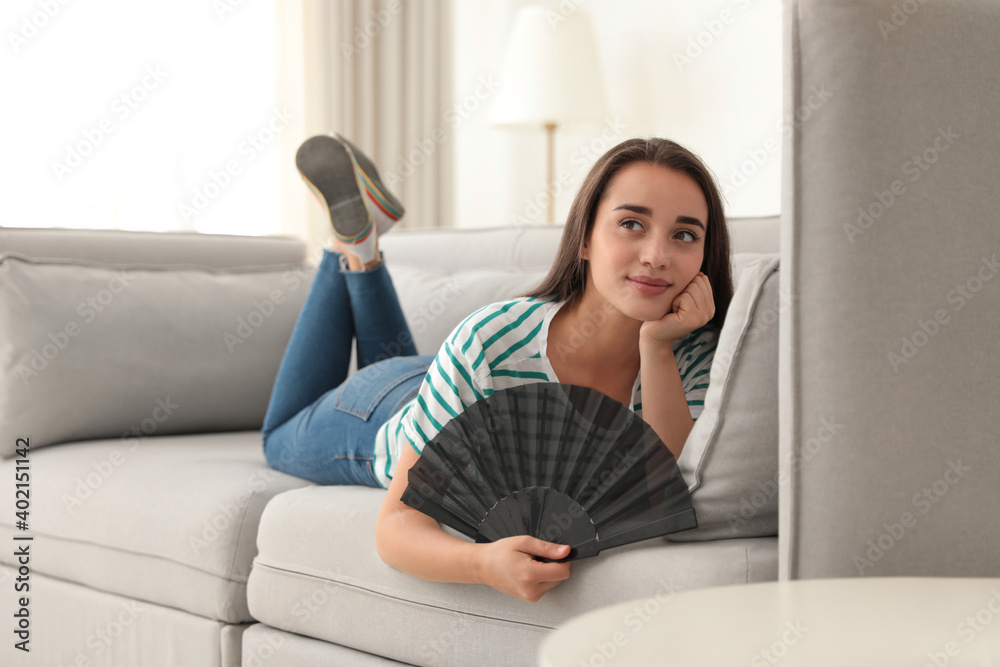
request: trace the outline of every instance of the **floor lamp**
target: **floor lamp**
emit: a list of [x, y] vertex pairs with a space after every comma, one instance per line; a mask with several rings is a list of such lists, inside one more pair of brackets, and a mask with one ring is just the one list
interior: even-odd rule
[[499, 88], [488, 119], [493, 125], [511, 128], [543, 128], [546, 133], [546, 186], [549, 192], [547, 222], [554, 223], [554, 141], [556, 128], [586, 129], [601, 125], [608, 117], [608, 108], [596, 42], [589, 15], [579, 10], [566, 14], [540, 6], [527, 6], [518, 11], [506, 49]]

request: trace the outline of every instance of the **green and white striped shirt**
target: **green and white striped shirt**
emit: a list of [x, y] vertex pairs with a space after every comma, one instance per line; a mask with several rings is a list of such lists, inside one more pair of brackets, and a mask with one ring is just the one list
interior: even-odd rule
[[[400, 408], [379, 431], [376, 437], [373, 467], [379, 482], [387, 489], [403, 446], [412, 446], [418, 453], [450, 421], [475, 402], [503, 389], [535, 382], [559, 382], [546, 354], [549, 324], [563, 303], [526, 297], [521, 297], [491, 304], [476, 311], [455, 328], [446, 340], [428, 371], [416, 396]], [[673, 347], [692, 418], [696, 420], [702, 411], [709, 378], [709, 372], [718, 337], [715, 330], [703, 327], [676, 341]], [[640, 377], [636, 377], [629, 406], [641, 418], [642, 412]]]

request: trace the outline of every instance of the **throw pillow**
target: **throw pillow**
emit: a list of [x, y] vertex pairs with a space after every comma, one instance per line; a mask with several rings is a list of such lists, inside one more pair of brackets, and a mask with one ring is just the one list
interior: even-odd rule
[[689, 485], [699, 527], [667, 536], [670, 541], [693, 541], [777, 535], [778, 502], [778, 318], [786, 303], [779, 298], [778, 256], [774, 254], [752, 255], [736, 255], [738, 279], [733, 299], [720, 335], [710, 374], [703, 413], [695, 423], [677, 463]]
[[213, 270], [200, 267], [108, 265], [78, 260], [38, 260], [14, 254], [0, 256], [0, 429], [7, 437], [29, 437], [32, 448], [68, 441], [101, 438], [139, 440], [152, 435], [257, 429], [261, 426], [273, 383], [288, 340], [311, 283], [312, 270], [298, 266]]

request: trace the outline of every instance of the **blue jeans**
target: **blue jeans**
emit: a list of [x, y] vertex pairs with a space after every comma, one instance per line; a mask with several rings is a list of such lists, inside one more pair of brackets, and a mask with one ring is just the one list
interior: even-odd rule
[[[272, 468], [322, 484], [348, 484], [380, 487], [372, 469], [375, 436], [380, 427], [399, 409], [415, 396], [434, 356], [418, 356], [393, 285], [384, 264], [365, 272], [349, 272], [341, 262], [341, 255], [325, 250], [312, 286], [292, 334], [277, 375], [262, 429], [265, 457]], [[347, 379], [352, 345], [356, 339], [358, 372]]]

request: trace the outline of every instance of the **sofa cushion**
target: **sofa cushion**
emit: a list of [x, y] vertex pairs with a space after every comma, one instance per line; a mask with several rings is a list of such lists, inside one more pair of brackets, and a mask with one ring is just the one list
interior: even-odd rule
[[277, 495], [264, 510], [258, 534], [258, 553], [248, 582], [248, 599], [251, 615], [272, 627], [336, 643], [412, 664], [534, 664], [536, 647], [548, 630], [580, 613], [623, 600], [689, 589], [777, 579], [776, 537], [676, 545], [659, 540], [647, 540], [573, 563], [571, 578], [531, 605], [481, 585], [432, 583], [411, 577], [383, 563], [375, 549], [374, 527], [385, 491], [361, 487], [310, 486]]
[[511, 298], [536, 286], [544, 276], [544, 272], [515, 269], [471, 269], [455, 272], [440, 268], [429, 268], [399, 263], [390, 265], [387, 261], [387, 267], [392, 279], [419, 354], [426, 355], [437, 354], [446, 338], [458, 324], [472, 313], [486, 305]]
[[778, 485], [778, 317], [784, 307], [779, 298], [778, 255], [740, 254], [735, 293], [720, 336], [710, 372], [703, 411], [689, 435], [678, 461], [681, 473], [688, 482], [699, 527], [666, 536], [672, 541], [710, 540], [777, 535]]
[[101, 264], [79, 260], [40, 260], [9, 254], [0, 259], [0, 432], [31, 437], [34, 449], [57, 442], [99, 438], [259, 429], [283, 352], [309, 288], [312, 273], [298, 265], [216, 270], [202, 268]]
[[[259, 431], [222, 434], [105, 440], [57, 445], [29, 451], [31, 482], [31, 507], [26, 534], [34, 535], [31, 570], [126, 597], [184, 610], [203, 617], [233, 623], [252, 621], [246, 606], [245, 586], [253, 558], [259, 517], [266, 503], [277, 493], [311, 483], [267, 468]], [[10, 545], [15, 532], [13, 512], [0, 514], [0, 538]], [[15, 460], [0, 461], [0, 478], [14, 480]], [[13, 565], [13, 549], [0, 552], [0, 562]]]

